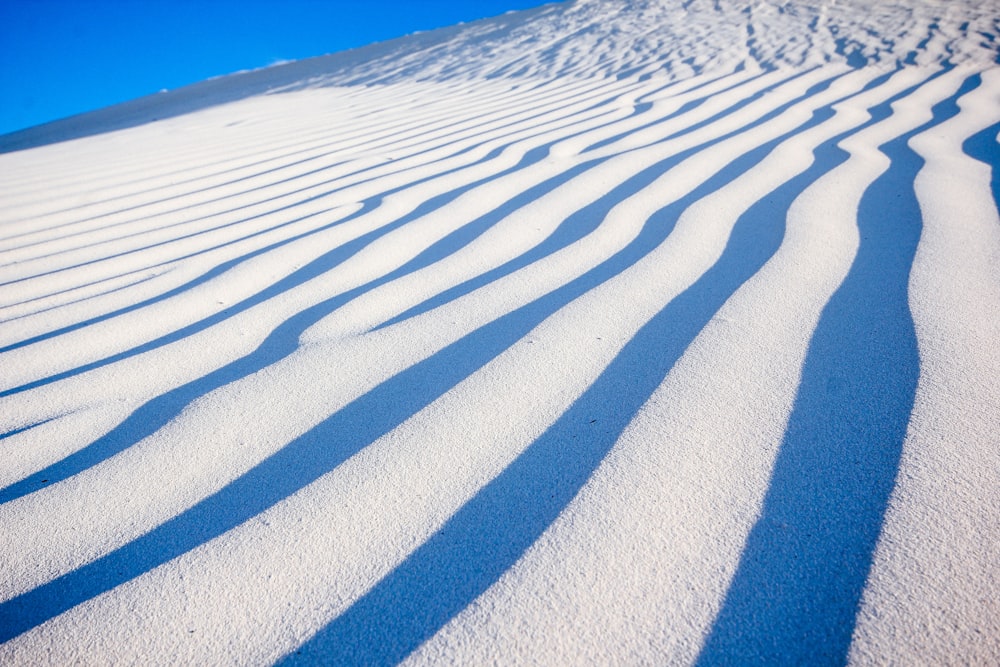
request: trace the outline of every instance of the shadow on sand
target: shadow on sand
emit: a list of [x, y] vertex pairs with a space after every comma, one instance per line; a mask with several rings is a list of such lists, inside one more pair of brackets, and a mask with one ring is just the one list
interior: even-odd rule
[[[380, 277], [311, 306], [282, 323], [252, 353], [148, 401], [108, 433], [65, 458], [0, 490], [0, 505], [82, 472], [122, 451], [161, 428], [197, 398], [254, 373], [288, 356], [297, 349], [299, 337], [306, 329], [345, 304], [378, 287], [429, 266], [460, 250], [508, 215], [601, 163], [602, 159], [593, 159], [545, 180], [524, 191], [493, 210], [459, 228], [432, 245], [404, 265]], [[476, 187], [518, 171], [545, 158], [554, 142], [529, 149], [516, 165], [426, 201], [410, 213], [335, 248], [263, 290], [219, 312], [136, 347], [87, 364], [0, 392], [1, 398], [94, 370], [184, 339], [284, 293], [335, 268], [378, 239], [412, 221], [431, 214]], [[543, 245], [541, 256], [536, 249], [523, 258], [505, 264], [500, 270], [503, 275], [557, 250], [591, 231], [620, 198], [654, 180], [665, 169], [698, 150], [693, 148], [640, 173], [626, 182], [627, 192], [619, 188], [568, 220], [577, 226], [573, 230], [565, 221]], [[750, 96], [721, 113], [671, 135], [661, 141], [690, 132], [714, 120], [734, 112], [781, 84], [776, 83]], [[387, 193], [363, 202], [361, 209], [330, 225], [342, 224], [376, 208]], [[246, 256], [222, 265], [182, 287], [194, 286], [231, 268]], [[497, 157], [505, 148], [497, 147], [483, 161]], [[256, 256], [284, 241], [249, 254]], [[157, 301], [179, 292], [180, 288], [158, 297]], [[496, 270], [488, 275], [490, 282], [500, 276]], [[134, 310], [147, 302], [126, 309]], [[665, 118], [677, 116], [679, 110]]]
[[746, 664], [843, 664], [846, 660], [859, 603], [895, 480], [919, 375], [917, 344], [908, 301], [909, 275], [923, 223], [912, 184], [924, 161], [906, 144], [911, 137], [959, 113], [956, 99], [980, 84], [975, 75], [951, 98], [933, 107], [933, 120], [879, 147], [891, 161], [889, 168], [864, 192], [858, 211], [860, 246], [847, 276], [824, 309], [807, 352], [801, 382], [760, 515], [749, 536], [725, 601], [699, 658], [699, 665]]
[[[425, 407], [527, 334], [535, 326], [573, 300], [628, 268], [659, 245], [671, 232], [679, 214], [692, 203], [729, 182], [757, 164], [779, 142], [793, 131], [740, 157], [684, 197], [652, 216], [631, 243], [607, 260], [563, 286], [486, 325], [391, 378], [337, 412], [211, 496], [130, 543], [82, 567], [0, 605], [0, 642], [6, 641], [87, 600], [136, 577], [219, 536], [292, 495]], [[404, 647], [412, 648], [500, 574], [564, 506], [602, 458], [614, 439], [689, 342], [733, 288], [713, 284], [722, 278], [708, 278], [699, 283], [713, 297], [696, 308], [697, 316], [670, 353], [660, 352], [662, 366], [648, 367], [646, 379], [622, 392], [626, 407], [609, 416], [602, 428], [604, 435], [563, 463], [566, 476], [561, 491], [537, 508], [543, 511], [534, 523], [500, 524], [493, 533], [514, 545], [503, 551], [480, 550], [481, 559], [469, 561], [482, 571], [471, 589], [457, 589], [432, 607], [447, 610], [415, 629], [390, 628]], [[527, 475], [548, 484], [551, 471], [516, 462], [500, 479], [481, 493], [488, 507], [508, 493], [522, 494], [509, 483]], [[589, 392], [587, 401], [604, 400], [610, 391], [622, 391], [623, 371], [635, 363], [631, 352], [613, 365], [612, 373]], [[452, 548], [447, 528], [410, 560], [419, 568], [428, 554], [447, 562]], [[650, 339], [661, 334], [669, 316], [662, 315], [628, 349], [640, 354], [660, 345]], [[561, 437], [551, 435], [531, 447], [520, 461], [549, 456]], [[383, 587], [420, 600], [419, 590], [408, 591], [407, 565]], [[365, 613], [363, 600], [349, 618], [366, 618], [371, 625], [367, 637], [399, 618], [389, 613], [381, 623]], [[483, 500], [473, 500], [449, 525], [460, 525], [482, 512]], [[558, 423], [567, 425], [590, 404], [584, 404]], [[343, 620], [316, 639], [336, 636]], [[308, 309], [296, 317], [307, 321], [316, 319]], [[330, 303], [313, 307], [326, 314], [336, 304]], [[398, 652], [398, 644], [386, 644], [380, 650]], [[812, 94], [829, 85], [829, 79], [813, 88]], [[817, 123], [825, 116], [818, 112], [808, 124]], [[286, 332], [274, 332], [279, 341], [287, 339]], [[297, 321], [285, 324], [299, 331]]]

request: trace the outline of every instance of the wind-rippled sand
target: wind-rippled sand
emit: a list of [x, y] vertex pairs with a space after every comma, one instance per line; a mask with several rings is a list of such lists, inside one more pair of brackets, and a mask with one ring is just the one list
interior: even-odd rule
[[260, 664], [283, 660], [335, 664], [997, 664], [1000, 653], [1000, 9], [995, 2], [752, 2], [577, 0], [220, 79], [0, 137], [0, 376], [0, 662], [7, 664]]

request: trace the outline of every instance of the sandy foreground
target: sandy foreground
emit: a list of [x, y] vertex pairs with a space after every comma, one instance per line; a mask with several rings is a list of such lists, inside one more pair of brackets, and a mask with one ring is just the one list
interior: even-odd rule
[[695, 0], [576, 0], [206, 82], [0, 137], [0, 639], [1, 664], [703, 664], [1000, 664], [1000, 6], [994, 1], [718, 3]]

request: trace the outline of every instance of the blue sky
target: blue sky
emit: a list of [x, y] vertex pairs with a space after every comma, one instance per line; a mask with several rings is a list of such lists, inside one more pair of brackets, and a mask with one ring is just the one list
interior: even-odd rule
[[544, 4], [545, 0], [167, 0], [0, 0], [0, 134], [228, 73], [347, 49], [412, 33]]

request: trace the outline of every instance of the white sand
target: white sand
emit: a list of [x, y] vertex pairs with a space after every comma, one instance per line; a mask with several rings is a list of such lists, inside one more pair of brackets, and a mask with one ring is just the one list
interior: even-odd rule
[[1000, 7], [988, 2], [683, 3], [678, 0], [576, 0], [204, 83], [0, 137], [0, 294], [0, 663], [260, 664], [286, 659], [325, 663], [730, 664], [738, 663], [993, 664], [1000, 662], [1000, 83]]

